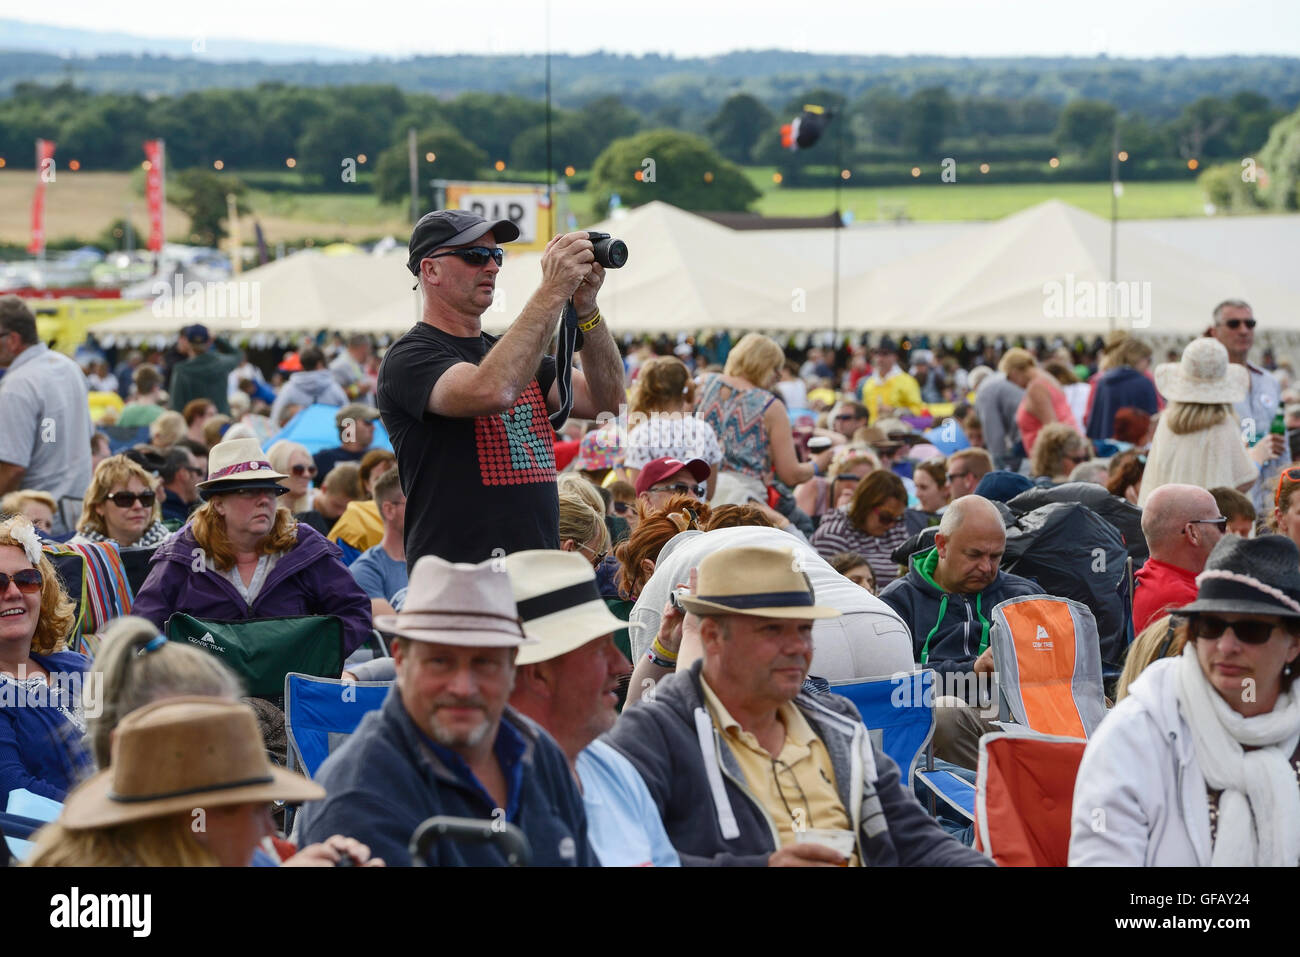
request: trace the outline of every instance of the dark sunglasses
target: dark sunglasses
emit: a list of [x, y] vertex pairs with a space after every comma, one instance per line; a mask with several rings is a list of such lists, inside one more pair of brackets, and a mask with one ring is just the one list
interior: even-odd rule
[[947, 482], [951, 483], [955, 479], [965, 478], [969, 473], [956, 473], [948, 472], [946, 475]]
[[612, 506], [615, 512], [620, 515], [631, 512], [634, 507], [633, 503], [619, 501], [615, 501]]
[[1256, 327], [1256, 320], [1252, 318], [1246, 319], [1238, 319], [1237, 318], [1224, 320], [1224, 323], [1229, 329], [1236, 330], [1244, 323], [1246, 328], [1252, 330]]
[[154, 506], [156, 494], [151, 491], [136, 493], [121, 491], [105, 497], [105, 501], [110, 501], [119, 508], [126, 509], [132, 507], [137, 500], [143, 506], [147, 508]]
[[702, 499], [706, 493], [706, 487], [703, 485], [688, 485], [684, 483], [677, 483], [670, 486], [659, 486], [653, 487], [648, 491], [657, 492], [674, 492], [678, 494], [693, 494], [698, 498]]
[[42, 573], [36, 569], [24, 569], [11, 574], [0, 573], [0, 594], [7, 592], [10, 582], [14, 582], [21, 594], [34, 594], [41, 590], [43, 583]]
[[301, 476], [305, 475], [309, 477], [314, 477], [317, 473], [317, 468], [313, 465], [293, 465], [291, 468], [292, 473], [297, 476]]
[[1230, 622], [1216, 617], [1204, 615], [1192, 616], [1189, 622], [1189, 632], [1193, 638], [1200, 639], [1218, 640], [1230, 626], [1237, 639], [1246, 644], [1257, 645], [1268, 641], [1274, 629], [1280, 627], [1277, 623], [1267, 621], [1245, 620]]
[[888, 513], [882, 513], [878, 507], [875, 512], [877, 519], [883, 524], [887, 526], [892, 526], [904, 518], [903, 514], [892, 515]]
[[499, 266], [503, 265], [504, 251], [501, 247], [492, 247], [476, 246], [467, 248], [454, 249], [427, 257], [431, 259], [441, 258], [452, 256], [459, 258], [469, 265], [479, 267], [485, 266], [490, 258]]
[[1214, 519], [1191, 520], [1186, 524], [1206, 524], [1216, 526], [1221, 533], [1226, 533], [1228, 522], [1227, 517], [1219, 517]]

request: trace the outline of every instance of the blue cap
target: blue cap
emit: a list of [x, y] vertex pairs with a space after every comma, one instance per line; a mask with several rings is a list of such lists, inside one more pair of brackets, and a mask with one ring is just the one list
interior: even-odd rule
[[192, 324], [181, 329], [181, 335], [189, 341], [193, 343], [199, 343], [208, 342], [211, 338], [210, 333], [206, 326], [199, 324]]
[[974, 490], [974, 494], [987, 499], [1006, 503], [1021, 493], [1034, 487], [1034, 483], [1028, 478], [1020, 474], [1006, 470], [995, 470], [984, 475]]

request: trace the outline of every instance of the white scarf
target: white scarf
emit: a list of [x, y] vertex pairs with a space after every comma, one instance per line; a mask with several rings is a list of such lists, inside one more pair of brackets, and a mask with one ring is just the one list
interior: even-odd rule
[[[1204, 676], [1193, 642], [1188, 644], [1177, 667], [1176, 692], [1181, 712], [1190, 727], [1197, 761], [1209, 787], [1222, 791], [1218, 804], [1217, 832], [1211, 866], [1297, 866], [1300, 862], [1300, 787], [1289, 759], [1300, 742], [1300, 699], [1291, 691], [1279, 696], [1271, 712], [1246, 718], [1231, 708]], [[1242, 746], [1257, 748], [1246, 753]]]

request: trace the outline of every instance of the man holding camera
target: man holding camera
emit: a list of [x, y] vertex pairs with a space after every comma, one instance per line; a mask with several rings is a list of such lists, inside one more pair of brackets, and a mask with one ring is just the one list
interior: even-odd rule
[[[407, 266], [418, 279], [424, 302], [422, 320], [388, 350], [379, 372], [377, 403], [395, 450], [408, 503], [405, 540], [408, 568], [428, 553], [450, 561], [475, 562], [525, 549], [559, 548], [557, 491], [550, 414], [562, 408], [568, 398], [574, 417], [593, 419], [601, 412], [615, 413], [624, 398], [622, 358], [595, 301], [605, 275], [586, 231], [553, 237], [541, 258], [542, 282], [508, 331], [499, 338], [481, 332], [481, 316], [492, 304], [496, 278], [505, 256], [500, 244], [517, 240], [520, 230], [507, 219], [491, 223], [465, 210], [439, 210], [425, 215], [412, 230]], [[566, 372], [545, 350], [570, 299], [576, 313], [583, 370], [573, 369], [566, 394]]]

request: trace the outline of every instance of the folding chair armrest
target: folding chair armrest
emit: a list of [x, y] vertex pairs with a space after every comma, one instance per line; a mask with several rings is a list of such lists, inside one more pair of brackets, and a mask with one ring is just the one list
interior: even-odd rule
[[29, 840], [36, 831], [45, 826], [47, 822], [19, 815], [4, 812], [0, 812], [0, 829], [6, 838]]
[[927, 771], [918, 769], [916, 776], [917, 781], [950, 809], [969, 821], [974, 822], [975, 786], [946, 770]]

